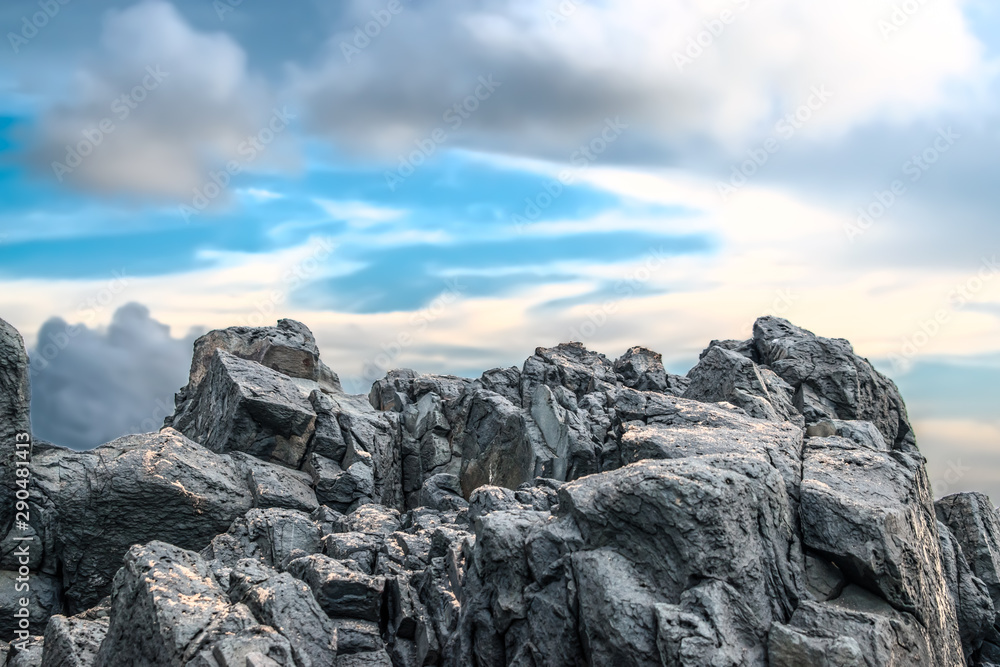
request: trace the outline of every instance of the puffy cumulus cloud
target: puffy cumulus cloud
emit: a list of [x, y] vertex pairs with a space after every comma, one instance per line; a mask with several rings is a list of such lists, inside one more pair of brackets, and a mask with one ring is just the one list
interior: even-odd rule
[[[264, 82], [248, 73], [245, 51], [226, 33], [205, 33], [194, 30], [169, 2], [148, 0], [121, 11], [111, 11], [105, 17], [99, 52], [82, 64], [76, 75], [76, 86], [67, 99], [47, 110], [39, 123], [39, 144], [32, 155], [35, 162], [64, 184], [106, 192], [133, 193], [186, 202], [230, 161], [237, 161], [243, 170], [267, 165], [292, 164], [295, 156], [288, 148], [290, 133], [279, 130], [273, 143], [263, 144], [259, 135], [291, 122]], [[216, 193], [215, 201], [225, 200]]]
[[169, 327], [153, 319], [145, 306], [132, 302], [117, 309], [107, 329], [91, 328], [81, 324], [69, 325], [60, 317], [50, 318], [40, 329], [36, 347], [30, 351], [32, 392], [31, 403], [32, 428], [37, 437], [76, 449], [92, 448], [124, 434], [158, 430], [164, 417], [173, 411], [173, 393], [186, 383], [196, 331], [182, 338], [172, 338]]
[[521, 0], [485, 0], [472, 4], [449, 0], [419, 3], [355, 0], [329, 41], [321, 64], [293, 72], [293, 88], [302, 99], [312, 128], [357, 151], [375, 150], [390, 155], [429, 139], [435, 127], [445, 131], [444, 143], [565, 159], [581, 143], [596, 136], [605, 118], [619, 116], [632, 128], [616, 148], [663, 158], [707, 141], [734, 151], [785, 116], [812, 102], [812, 119], [804, 131], [828, 138], [878, 118], [899, 122], [971, 99], [986, 76], [979, 45], [963, 18], [961, 0], [921, 3], [912, 15], [893, 16], [893, 3], [849, 0], [833, 5], [806, 5], [790, 0], [761, 3], [750, 0], [677, 1], [633, 0], [611, 3], [560, 2], [532, 3]]

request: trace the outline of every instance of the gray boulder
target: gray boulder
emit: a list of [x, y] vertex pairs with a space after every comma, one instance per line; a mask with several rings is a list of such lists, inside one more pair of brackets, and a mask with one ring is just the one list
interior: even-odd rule
[[426, 480], [421, 489], [419, 497], [420, 506], [441, 511], [466, 509], [470, 504], [462, 497], [462, 491], [459, 478], [455, 475], [441, 473], [433, 476]]
[[257, 363], [240, 358], [218, 349], [208, 363], [204, 377], [190, 398], [179, 407], [172, 420], [173, 426], [188, 437], [217, 453], [241, 451], [266, 460], [272, 460], [295, 468], [301, 464], [315, 426], [316, 416], [306, 394], [287, 376]]
[[100, 647], [95, 664], [99, 667], [146, 665], [179, 665], [191, 660], [218, 641], [232, 634], [250, 629], [258, 625], [247, 607], [241, 604], [233, 605], [215, 580], [208, 565], [196, 554], [161, 542], [152, 542], [144, 546], [135, 546], [127, 553], [123, 567], [115, 576], [107, 634]]
[[983, 642], [993, 626], [995, 615], [994, 605], [985, 583], [973, 574], [964, 556], [961, 546], [957, 543], [948, 526], [938, 521], [938, 527], [942, 566], [949, 593], [956, 610], [959, 632], [966, 661], [969, 665], [977, 662]]
[[939, 539], [929, 485], [922, 460], [904, 452], [877, 452], [842, 437], [807, 438], [804, 452], [800, 510], [804, 546], [831, 559], [849, 580], [876, 593], [894, 609], [912, 615], [931, 650], [931, 664], [958, 664], [963, 661], [956, 612], [942, 569]]
[[631, 348], [621, 357], [615, 361], [613, 367], [620, 380], [625, 386], [638, 390], [658, 391], [679, 396], [687, 389], [689, 382], [688, 378], [670, 374], [665, 371], [662, 361], [662, 355], [646, 348], [637, 346]]
[[536, 473], [536, 448], [526, 434], [525, 417], [521, 410], [500, 395], [477, 389], [471, 397], [462, 449], [461, 485], [464, 497], [480, 486], [490, 484], [515, 488], [525, 481], [532, 479]]
[[622, 462], [626, 464], [645, 459], [678, 459], [722, 453], [754, 453], [777, 469], [784, 479], [786, 491], [795, 502], [798, 498], [801, 473], [802, 430], [792, 423], [772, 421], [748, 417], [740, 410], [674, 397], [667, 397], [652, 410], [646, 411], [657, 413], [646, 424], [633, 422], [625, 425], [621, 438], [620, 451]]
[[106, 616], [102, 618], [68, 617], [55, 615], [50, 620], [46, 628], [42, 662], [42, 667], [91, 667], [95, 665], [99, 649], [107, 634], [109, 622]]
[[37, 453], [34, 460], [32, 502], [35, 511], [43, 518], [46, 549], [42, 571], [61, 572], [68, 611], [75, 613], [91, 606], [109, 593], [110, 582], [130, 545], [161, 539], [182, 548], [200, 549], [251, 508], [252, 495], [229, 457], [214, 454], [169, 428], [159, 433], [125, 436], [93, 450], [79, 453], [54, 447]]
[[793, 394], [792, 387], [770, 370], [758, 367], [752, 360], [738, 353], [719, 346], [709, 348], [697, 364], [688, 374], [689, 385], [683, 394], [685, 398], [709, 402], [725, 401], [745, 410], [749, 416], [772, 421], [782, 421], [799, 418], [798, 414], [792, 402]]
[[319, 359], [320, 353], [313, 335], [306, 325], [293, 320], [281, 319], [275, 327], [232, 327], [207, 333], [195, 341], [188, 385], [179, 392], [178, 407], [188, 398], [194, 395], [202, 381], [207, 374], [216, 350], [221, 350], [237, 357], [251, 361], [289, 377], [311, 380], [321, 384], [329, 391], [341, 391], [339, 380]]
[[786, 667], [817, 666], [840, 667], [925, 667], [964, 664], [960, 655], [947, 662], [938, 662], [924, 629], [912, 615], [899, 612], [881, 598], [858, 586], [849, 585], [838, 599], [827, 602], [804, 601], [798, 608], [787, 625], [778, 623], [772, 626], [768, 639], [768, 649], [772, 666]]
[[808, 423], [829, 419], [872, 421], [893, 449], [916, 450], [915, 440], [903, 401], [895, 384], [873, 368], [870, 362], [856, 355], [850, 343], [843, 339], [823, 338], [777, 317], [762, 317], [753, 325], [754, 361], [771, 369], [794, 389], [794, 405]]
[[[20, 628], [19, 622], [21, 619], [13, 614], [27, 608], [29, 625], [27, 629], [32, 635], [43, 635], [50, 615], [61, 612], [63, 605], [60, 582], [56, 576], [32, 571], [26, 578], [16, 571], [0, 570], [0, 640], [9, 641], [15, 639], [15, 631]], [[28, 600], [28, 607], [21, 607], [20, 600], [26, 596]], [[31, 588], [27, 592], [24, 588], [25, 583]]]
[[[613, 472], [585, 477], [563, 486], [559, 493], [559, 520], [551, 520], [549, 514], [523, 510], [496, 511], [476, 518], [477, 536], [464, 584], [461, 633], [464, 661], [482, 665], [516, 664], [534, 653], [558, 664], [689, 664], [676, 661], [696, 656], [738, 656], [750, 645], [746, 664], [764, 665], [763, 640], [772, 622], [787, 619], [800, 602], [802, 564], [784, 483], [777, 471], [758, 457], [736, 454], [712, 454], [699, 457], [660, 461], [644, 460]], [[698, 586], [710, 581], [725, 585]]]
[[44, 636], [32, 636], [22, 643], [22, 642], [11, 643], [7, 649], [6, 661], [3, 667], [41, 667], [42, 663], [44, 648]]
[[614, 387], [617, 382], [617, 375], [612, 362], [603, 355], [586, 349], [582, 343], [572, 342], [552, 348], [536, 348], [534, 355], [525, 361], [521, 376], [521, 389], [522, 405], [529, 405], [536, 387], [542, 383], [554, 390], [558, 387], [563, 387], [579, 399], [592, 392]]
[[291, 561], [286, 568], [289, 573], [308, 584], [321, 608], [332, 618], [349, 618], [378, 623], [381, 619], [382, 597], [385, 581], [383, 577], [371, 576], [352, 568], [337, 560], [321, 554], [315, 554]]
[[251, 493], [255, 507], [272, 507], [311, 512], [317, 509], [319, 505], [316, 492], [312, 488], [313, 480], [309, 473], [266, 462], [241, 452], [232, 452], [231, 458], [238, 471], [244, 475], [246, 483]]
[[334, 665], [338, 647], [338, 633], [335, 625], [319, 606], [308, 586], [301, 581], [284, 572], [278, 572], [253, 559], [246, 559], [238, 562], [231, 573], [229, 595], [233, 602], [247, 607], [263, 625], [274, 629], [289, 643], [296, 665], [328, 666]]
[[[960, 493], [944, 497], [935, 503], [937, 518], [948, 527], [958, 547], [975, 577], [983, 582], [996, 610], [1000, 611], [1000, 523], [996, 510], [988, 497], [980, 493]], [[1000, 613], [994, 618], [992, 627], [988, 629], [979, 650], [979, 657], [984, 662], [1000, 664]]]

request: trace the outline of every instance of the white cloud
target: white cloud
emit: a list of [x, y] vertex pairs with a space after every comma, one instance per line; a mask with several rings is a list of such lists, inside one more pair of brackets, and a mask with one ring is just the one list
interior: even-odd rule
[[[814, 91], [823, 87], [832, 94], [801, 131], [812, 136], [828, 138], [879, 118], [902, 122], [939, 110], [969, 105], [986, 75], [981, 48], [962, 15], [963, 0], [942, 0], [925, 4], [894, 33], [884, 37], [879, 23], [891, 15], [893, 2], [852, 0], [831, 4], [809, 4], [788, 0], [764, 3], [747, 0], [679, 1], [633, 0], [611, 3], [529, 3], [512, 0], [472, 5], [449, 0], [407, 6], [372, 42], [348, 61], [341, 49], [354, 38], [353, 25], [331, 36], [326, 61], [317, 69], [298, 69], [293, 88], [303, 97], [314, 128], [359, 151], [401, 152], [439, 126], [449, 131], [448, 144], [558, 157], [590, 138], [605, 117], [620, 116], [629, 123], [634, 146], [689, 148], [692, 137], [705, 137], [734, 149], [770, 130], [777, 119], [806, 105]], [[477, 90], [478, 77], [491, 75], [502, 84], [455, 128], [449, 130], [443, 114]], [[361, 22], [372, 3], [355, 0], [348, 10]], [[559, 7], [576, 7], [572, 13], [561, 18]]]
[[247, 188], [238, 190], [239, 193], [247, 196], [256, 201], [266, 201], [284, 198], [284, 195], [264, 189], [256, 188]]
[[322, 199], [314, 199], [315, 203], [319, 206], [331, 217], [339, 221], [344, 221], [353, 226], [361, 228], [397, 220], [406, 214], [407, 210], [377, 206], [361, 201], [337, 201]]
[[64, 184], [106, 192], [135, 193], [185, 202], [194, 198], [194, 190], [209, 181], [212, 172], [223, 170], [228, 161], [238, 161], [244, 169], [295, 164], [297, 157], [287, 149], [288, 132], [258, 151], [248, 140], [266, 128], [279, 104], [264, 82], [248, 73], [245, 51], [226, 33], [196, 31], [182, 18], [172, 4], [158, 0], [147, 0], [122, 11], [113, 11], [106, 15], [99, 52], [77, 70], [76, 86], [67, 103], [48, 109], [40, 122], [40, 142], [32, 159]]

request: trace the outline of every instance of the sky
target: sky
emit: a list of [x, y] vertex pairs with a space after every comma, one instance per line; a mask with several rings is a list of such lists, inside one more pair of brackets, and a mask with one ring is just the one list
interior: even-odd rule
[[0, 315], [22, 331], [31, 351], [35, 435], [74, 448], [93, 447], [122, 433], [157, 428], [186, 376], [193, 338], [214, 328], [298, 319], [314, 330], [326, 363], [357, 393], [390, 368], [474, 376], [491, 367], [520, 365], [536, 348], [576, 339], [613, 359], [635, 344], [658, 350], [672, 372], [686, 373], [710, 339], [749, 338], [755, 317], [778, 314], [821, 335], [846, 338], [903, 390], [936, 495], [981, 489], [1000, 502], [1000, 237], [996, 225], [1000, 155], [1000, 7], [984, 0], [844, 0], [836, 4], [743, 0], [391, 0], [301, 1], [292, 6], [253, 0], [7, 0], [0, 13]]

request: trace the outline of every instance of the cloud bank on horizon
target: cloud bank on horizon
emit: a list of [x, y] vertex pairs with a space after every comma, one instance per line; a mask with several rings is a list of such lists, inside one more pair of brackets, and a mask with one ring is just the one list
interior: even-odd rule
[[[897, 380], [908, 399], [938, 493], [978, 487], [1000, 492], [1000, 423], [996, 416], [1000, 318], [996, 176], [1000, 167], [997, 92], [1000, 10], [984, 0], [917, 2], [847, 0], [834, 6], [743, 0], [672, 1], [364, 0], [284, 6], [229, 0], [35, 2], [16, 0], [0, 8], [5, 44], [0, 46], [0, 247], [1, 315], [21, 329], [39, 354], [67, 324], [87, 326], [35, 381], [36, 415], [64, 445], [91, 446], [120, 432], [184, 382], [147, 364], [181, 359], [191, 330], [299, 318], [315, 330], [326, 360], [356, 392], [392, 366], [464, 374], [521, 362], [536, 347], [576, 338], [612, 357], [638, 343], [660, 351], [675, 371], [686, 372], [710, 338], [745, 337], [757, 315], [779, 314], [822, 335], [845, 337]], [[121, 389], [138, 370], [150, 383], [123, 404]], [[141, 345], [119, 344], [124, 329], [149, 340]]]

